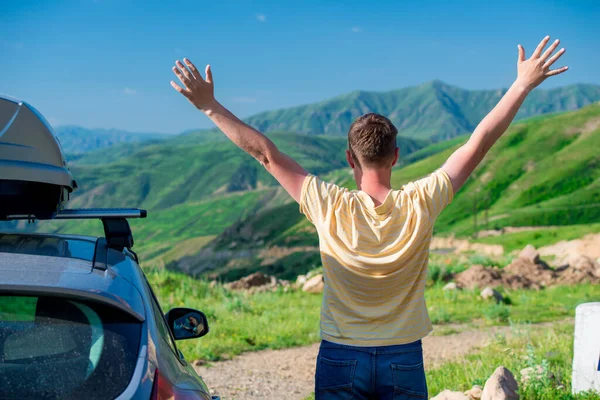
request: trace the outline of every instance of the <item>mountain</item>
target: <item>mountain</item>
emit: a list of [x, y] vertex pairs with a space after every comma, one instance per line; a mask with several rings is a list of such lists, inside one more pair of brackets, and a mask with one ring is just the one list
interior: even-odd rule
[[77, 126], [59, 126], [54, 129], [54, 133], [59, 139], [64, 152], [70, 155], [77, 155], [94, 150], [108, 147], [118, 143], [134, 143], [160, 139], [170, 136], [166, 134], [152, 133], [135, 133], [114, 129], [90, 129]]
[[[547, 226], [589, 224], [600, 221], [600, 104], [594, 104], [575, 112], [533, 118], [513, 125], [494, 147], [437, 221], [435, 228], [436, 234], [471, 235], [474, 231], [512, 226]], [[190, 254], [179, 260], [171, 260], [171, 267], [195, 274], [208, 272], [211, 277], [228, 280], [236, 279], [257, 269], [289, 278], [307, 271], [319, 263], [318, 240], [315, 230], [298, 211], [296, 203], [288, 203], [267, 209], [237, 221], [195, 255]], [[440, 167], [450, 154], [467, 140], [467, 135], [450, 141], [432, 145], [409, 156], [421, 158], [416, 162], [394, 170], [392, 176], [392, 187], [399, 188], [404, 184], [424, 176]], [[336, 180], [341, 185], [354, 190], [355, 184], [348, 172], [334, 171], [325, 179]], [[219, 258], [225, 253], [230, 255], [226, 264]], [[241, 255], [235, 262], [231, 260], [236, 254]], [[477, 225], [472, 217], [478, 214]]]
[[[307, 134], [341, 136], [346, 135], [352, 121], [359, 116], [369, 112], [375, 112], [388, 116], [397, 127], [400, 135], [413, 138], [443, 140], [473, 131], [482, 118], [492, 109], [506, 91], [505, 89], [469, 91], [435, 80], [418, 86], [385, 92], [356, 91], [317, 103], [261, 113], [247, 118], [246, 122], [264, 132], [280, 130], [291, 131]], [[518, 114], [517, 119], [548, 113], [575, 110], [600, 100], [600, 86], [579, 84], [548, 90], [537, 89], [531, 93]]]

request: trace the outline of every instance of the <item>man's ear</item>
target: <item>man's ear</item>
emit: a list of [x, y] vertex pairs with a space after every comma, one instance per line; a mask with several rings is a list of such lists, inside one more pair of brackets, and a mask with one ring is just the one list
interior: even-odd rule
[[355, 162], [354, 162], [352, 154], [348, 148], [346, 151], [346, 158], [348, 163], [353, 170], [355, 167]]
[[396, 165], [398, 161], [399, 157], [399, 149], [397, 146], [395, 149], [395, 154], [394, 159], [392, 165], [392, 167]]

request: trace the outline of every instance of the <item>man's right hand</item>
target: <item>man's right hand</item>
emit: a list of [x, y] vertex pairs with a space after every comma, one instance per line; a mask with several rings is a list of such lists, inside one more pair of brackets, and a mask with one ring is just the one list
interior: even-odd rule
[[518, 73], [517, 84], [522, 85], [526, 90], [531, 91], [549, 77], [560, 74], [566, 71], [568, 68], [567, 66], [552, 70], [549, 69], [565, 52], [564, 48], [560, 49], [557, 53], [550, 57], [560, 43], [558, 39], [554, 41], [550, 47], [542, 54], [542, 52], [550, 40], [550, 36], [546, 36], [539, 44], [530, 58], [526, 59], [524, 48], [518, 44]]

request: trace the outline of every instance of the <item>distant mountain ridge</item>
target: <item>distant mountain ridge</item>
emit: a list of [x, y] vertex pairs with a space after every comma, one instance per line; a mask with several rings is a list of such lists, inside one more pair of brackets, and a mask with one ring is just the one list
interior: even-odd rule
[[99, 149], [108, 147], [118, 143], [133, 143], [165, 138], [172, 135], [156, 133], [135, 133], [117, 129], [91, 129], [73, 125], [59, 126], [54, 128], [54, 134], [58, 137], [64, 152], [68, 154], [80, 154]]
[[[422, 139], [445, 140], [473, 131], [482, 118], [493, 108], [507, 89], [470, 91], [450, 85], [438, 80], [434, 80], [418, 86], [383, 92], [356, 91], [316, 103], [260, 113], [245, 119], [247, 123], [264, 132], [277, 131], [291, 131], [306, 134], [341, 136], [346, 134], [352, 121], [359, 116], [369, 112], [375, 112], [387, 116], [397, 127], [401, 136]], [[525, 118], [542, 114], [575, 110], [600, 100], [600, 86], [588, 84], [577, 84], [548, 90], [537, 89], [531, 93], [518, 114], [517, 119]]]

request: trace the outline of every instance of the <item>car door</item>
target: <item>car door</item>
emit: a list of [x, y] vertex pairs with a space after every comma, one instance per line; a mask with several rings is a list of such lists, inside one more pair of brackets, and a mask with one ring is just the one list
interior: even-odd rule
[[147, 286], [148, 298], [153, 317], [157, 329], [155, 333], [160, 341], [163, 345], [157, 355], [158, 369], [161, 374], [173, 385], [182, 390], [186, 391], [191, 390], [195, 391], [199, 394], [200, 398], [211, 399], [208, 388], [203, 380], [198, 376], [193, 368], [184, 357], [182, 352], [177, 347], [175, 341], [166, 321], [158, 300], [146, 278], [145, 280]]

